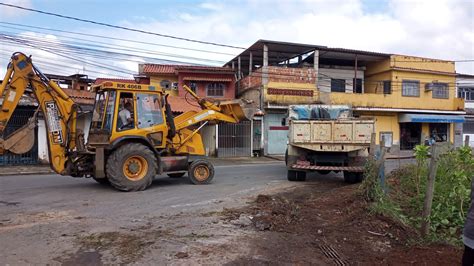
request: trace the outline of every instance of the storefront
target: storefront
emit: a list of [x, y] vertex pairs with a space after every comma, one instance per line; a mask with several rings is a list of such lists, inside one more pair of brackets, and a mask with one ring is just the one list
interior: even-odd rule
[[466, 120], [463, 115], [448, 115], [426, 114], [405, 114], [399, 114], [400, 134], [400, 150], [408, 150], [412, 149], [417, 145], [422, 143], [429, 144], [436, 142], [454, 142], [454, 125], [457, 123], [462, 123]]

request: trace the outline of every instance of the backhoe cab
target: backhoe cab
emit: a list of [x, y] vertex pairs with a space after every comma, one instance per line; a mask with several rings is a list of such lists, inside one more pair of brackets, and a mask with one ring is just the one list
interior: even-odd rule
[[[201, 111], [188, 111], [174, 118], [167, 100], [168, 95], [161, 89], [153, 86], [128, 83], [105, 82], [92, 88], [96, 94], [94, 108], [87, 143], [81, 129], [76, 129], [76, 122], [78, 107], [61, 89], [56, 83], [47, 79], [32, 63], [30, 58], [21, 53], [14, 53], [0, 88], [0, 95], [3, 99], [0, 115], [0, 136], [26, 88], [30, 87], [37, 100], [46, 120], [51, 168], [60, 174], [78, 177], [91, 177], [99, 183], [109, 183], [116, 188], [123, 191], [137, 191], [146, 189], [151, 183], [155, 175], [166, 173], [171, 177], [182, 177], [187, 172], [191, 182], [195, 184], [207, 184], [213, 179], [214, 171], [212, 164], [203, 157], [205, 151], [199, 130], [210, 121], [237, 123], [246, 117], [240, 100], [216, 103], [200, 98], [186, 86], [183, 87], [201, 107]], [[4, 139], [0, 137], [0, 154], [6, 151], [24, 154], [30, 147], [21, 144], [27, 136], [31, 137], [32, 129], [35, 125], [35, 116], [27, 125]]]

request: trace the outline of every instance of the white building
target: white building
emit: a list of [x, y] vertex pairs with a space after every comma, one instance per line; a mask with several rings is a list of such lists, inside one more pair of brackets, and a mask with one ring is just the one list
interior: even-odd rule
[[474, 75], [464, 74], [458, 74], [456, 77], [456, 83], [457, 97], [465, 99], [465, 107], [466, 113], [465, 118], [466, 120], [461, 129], [462, 133], [463, 139], [469, 135], [470, 141], [470, 146], [474, 148]]

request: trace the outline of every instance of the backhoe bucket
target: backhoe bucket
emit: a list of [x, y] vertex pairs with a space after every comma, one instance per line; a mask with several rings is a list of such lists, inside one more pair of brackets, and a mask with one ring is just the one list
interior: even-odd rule
[[0, 154], [4, 154], [7, 151], [17, 154], [23, 154], [29, 151], [33, 148], [35, 140], [35, 136], [36, 118], [30, 118], [27, 124], [22, 127], [9, 135], [7, 139], [0, 138]]

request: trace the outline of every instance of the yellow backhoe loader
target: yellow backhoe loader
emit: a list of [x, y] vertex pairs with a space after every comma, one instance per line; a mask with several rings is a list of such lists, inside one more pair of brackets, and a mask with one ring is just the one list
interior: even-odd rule
[[171, 177], [182, 177], [187, 172], [191, 182], [195, 184], [207, 184], [213, 179], [214, 169], [211, 163], [204, 158], [205, 150], [199, 131], [209, 121], [236, 123], [245, 118], [243, 103], [237, 100], [217, 103], [199, 97], [185, 85], [187, 91], [201, 107], [201, 111], [190, 111], [174, 117], [167, 99], [168, 95], [161, 89], [153, 86], [128, 83], [105, 82], [92, 88], [96, 94], [91, 124], [86, 143], [83, 131], [77, 127], [77, 119], [81, 109], [55, 82], [50, 80], [33, 65], [31, 58], [22, 53], [17, 52], [12, 55], [6, 74], [0, 87], [0, 97], [2, 101], [0, 113], [0, 155], [8, 151], [19, 155], [30, 150], [34, 144], [34, 130], [37, 122], [36, 113], [25, 126], [4, 138], [3, 134], [9, 120], [23, 95], [28, 93], [34, 95], [45, 118], [50, 166], [57, 174], [76, 177], [90, 177], [100, 183], [109, 183], [120, 191], [140, 191], [150, 186], [155, 175], [166, 173]]

